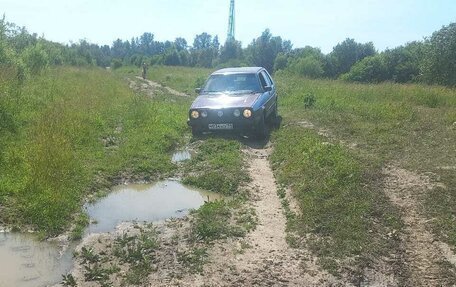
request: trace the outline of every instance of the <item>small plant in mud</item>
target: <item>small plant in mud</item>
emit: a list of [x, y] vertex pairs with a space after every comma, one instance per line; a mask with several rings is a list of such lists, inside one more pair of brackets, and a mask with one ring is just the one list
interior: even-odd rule
[[151, 261], [154, 257], [155, 250], [157, 249], [158, 245], [156, 238], [156, 234], [155, 230], [143, 233], [137, 236], [129, 236], [125, 234], [115, 240], [116, 246], [114, 250], [114, 255], [119, 258], [122, 262], [134, 264], [135, 263], [145, 261]]
[[76, 281], [72, 274], [68, 274], [66, 275], [62, 275], [63, 279], [62, 280], [62, 285], [68, 287], [76, 287], [77, 285]]
[[100, 256], [94, 252], [93, 248], [89, 248], [83, 247], [81, 249], [81, 253], [80, 255], [84, 264], [89, 263], [95, 263], [100, 261]]
[[124, 282], [130, 285], [144, 286], [147, 278], [151, 272], [155, 271], [155, 268], [150, 260], [145, 260], [131, 266], [129, 270], [125, 276], [125, 278]]
[[84, 232], [85, 227], [89, 224], [89, 220], [90, 220], [88, 215], [84, 213], [82, 213], [78, 215], [76, 221], [75, 220], [75, 225], [72, 230], [70, 234], [70, 239], [73, 240], [73, 241], [82, 239], [82, 236]]
[[84, 273], [84, 277], [86, 281], [105, 281], [109, 279], [109, 275], [106, 269], [102, 268], [99, 264], [95, 264], [93, 265], [88, 265], [84, 266], [85, 271]]
[[207, 253], [207, 249], [203, 247], [201, 248], [195, 248], [184, 252], [180, 252], [178, 255], [178, 260], [181, 264], [192, 272], [196, 272], [201, 273], [203, 272], [203, 267], [207, 260], [208, 255]]

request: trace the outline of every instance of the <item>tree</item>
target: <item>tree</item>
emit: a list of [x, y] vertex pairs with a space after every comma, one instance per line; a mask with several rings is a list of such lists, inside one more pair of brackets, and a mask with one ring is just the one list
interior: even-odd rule
[[429, 83], [433, 83], [450, 86], [456, 86], [456, 23], [452, 23], [451, 25], [445, 26], [441, 29], [433, 34], [427, 42], [426, 56], [424, 60], [423, 72], [424, 80]]
[[151, 33], [146, 32], [141, 35], [139, 39], [138, 47], [141, 52], [146, 55], [149, 56], [153, 55], [155, 52], [155, 48], [154, 35]]
[[166, 51], [163, 59], [163, 63], [166, 65], [173, 66], [177, 66], [181, 64], [178, 50], [175, 48], [171, 48]]
[[334, 47], [332, 52], [327, 57], [327, 62], [325, 71], [327, 76], [332, 77], [337, 77], [342, 74], [348, 72], [355, 63], [365, 58], [366, 57], [375, 55], [376, 51], [372, 42], [367, 43], [363, 44], [358, 43], [353, 39], [347, 38], [346, 40], [338, 44]]
[[391, 50], [385, 50], [384, 55], [385, 64], [387, 68], [388, 72], [388, 80], [391, 80], [395, 82], [404, 83], [413, 81], [418, 79], [421, 73], [421, 64], [424, 58], [424, 44], [421, 42], [413, 42], [403, 46], [401, 46]]
[[219, 52], [219, 43], [217, 35], [213, 39], [210, 34], [204, 33], [196, 35], [191, 52], [191, 56], [190, 64], [193, 66], [208, 67], [212, 67], [214, 61], [217, 57]]
[[222, 46], [220, 50], [220, 54], [219, 58], [221, 63], [225, 63], [233, 59], [240, 59], [242, 56], [242, 51], [241, 42], [233, 40], [231, 40], [226, 42], [224, 46]]
[[176, 38], [174, 42], [174, 46], [179, 52], [183, 50], [187, 50], [188, 47], [187, 42], [184, 38], [179, 37], [177, 38]]
[[211, 48], [213, 42], [212, 41], [212, 36], [209, 34], [204, 32], [204, 33], [195, 36], [195, 38], [193, 44], [193, 49], [196, 50], [202, 50]]
[[[281, 37], [273, 37], [269, 30], [270, 29], [266, 29], [261, 36], [253, 40], [251, 44], [247, 47], [246, 52], [249, 61], [251, 65], [261, 66], [267, 69], [271, 74], [273, 71], [274, 63], [275, 59], [279, 53], [284, 51], [283, 42]], [[289, 49], [290, 43], [286, 41], [286, 47]]]

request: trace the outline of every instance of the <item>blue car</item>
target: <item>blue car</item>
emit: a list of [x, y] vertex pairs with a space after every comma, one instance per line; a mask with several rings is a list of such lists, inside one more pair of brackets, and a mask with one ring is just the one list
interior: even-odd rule
[[260, 138], [266, 137], [268, 132], [268, 123], [274, 122], [278, 114], [277, 109], [277, 94], [275, 84], [268, 72], [263, 67], [246, 67], [242, 68], [228, 68], [219, 70], [211, 74], [207, 80], [203, 88], [195, 89], [199, 95], [194, 101], [190, 108], [188, 124], [191, 127], [193, 136], [197, 136], [205, 132], [232, 131], [254, 135]]

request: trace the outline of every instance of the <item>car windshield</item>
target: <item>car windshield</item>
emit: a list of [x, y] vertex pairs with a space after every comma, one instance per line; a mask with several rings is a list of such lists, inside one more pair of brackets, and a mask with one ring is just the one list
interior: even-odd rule
[[220, 92], [236, 94], [248, 92], [252, 93], [255, 92], [260, 92], [260, 85], [258, 80], [255, 74], [221, 74], [210, 76], [204, 88], [204, 92], [211, 93], [216, 93]]

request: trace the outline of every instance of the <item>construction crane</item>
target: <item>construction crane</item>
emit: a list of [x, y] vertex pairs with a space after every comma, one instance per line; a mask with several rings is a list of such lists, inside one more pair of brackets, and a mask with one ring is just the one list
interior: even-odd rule
[[231, 0], [230, 3], [230, 7], [229, 20], [228, 27], [227, 42], [230, 41], [234, 41], [235, 39], [235, 0]]

